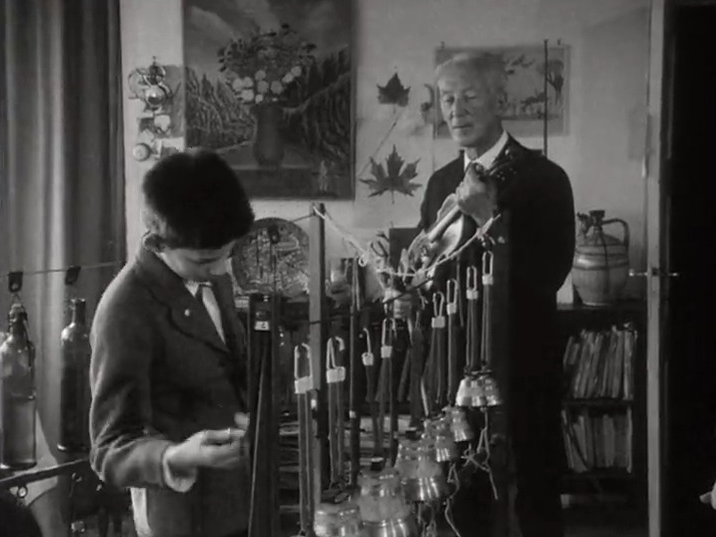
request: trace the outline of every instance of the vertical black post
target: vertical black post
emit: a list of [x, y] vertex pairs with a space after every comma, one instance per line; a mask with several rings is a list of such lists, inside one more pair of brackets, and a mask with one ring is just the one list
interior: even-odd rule
[[316, 488], [315, 493], [316, 502], [320, 499], [322, 490], [326, 488], [330, 480], [329, 474], [328, 439], [327, 400], [325, 385], [326, 325], [327, 309], [325, 290], [326, 273], [325, 266], [325, 223], [322, 217], [317, 215], [325, 215], [325, 205], [321, 203], [312, 206], [313, 212], [309, 229], [309, 340], [313, 369], [313, 379], [317, 398], [315, 455], [313, 462]]
[[357, 477], [360, 470], [360, 427], [361, 411], [358, 391], [359, 357], [359, 327], [358, 314], [361, 304], [359, 277], [360, 268], [355, 256], [352, 262], [351, 295], [349, 346], [349, 409], [350, 431], [350, 485], [354, 488], [357, 484]]

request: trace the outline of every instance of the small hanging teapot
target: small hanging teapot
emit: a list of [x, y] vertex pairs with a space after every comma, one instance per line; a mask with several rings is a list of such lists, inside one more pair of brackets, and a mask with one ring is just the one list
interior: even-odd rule
[[169, 102], [173, 96], [171, 90], [167, 85], [165, 81], [167, 74], [165, 68], [157, 63], [156, 58], [154, 58], [152, 64], [145, 68], [136, 68], [130, 74], [128, 79], [129, 83], [130, 91], [134, 94], [134, 98], [139, 98], [145, 105], [147, 112], [160, 112]]

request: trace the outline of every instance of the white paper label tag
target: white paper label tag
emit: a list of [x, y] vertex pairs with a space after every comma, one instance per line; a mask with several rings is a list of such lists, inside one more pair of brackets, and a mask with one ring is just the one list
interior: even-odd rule
[[301, 377], [303, 378], [296, 379], [294, 383], [295, 389], [295, 393], [298, 395], [305, 394], [312, 389], [311, 377]]

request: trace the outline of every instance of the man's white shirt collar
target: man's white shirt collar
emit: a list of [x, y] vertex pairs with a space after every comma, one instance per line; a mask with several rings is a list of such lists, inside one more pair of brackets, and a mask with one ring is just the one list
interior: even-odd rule
[[471, 162], [476, 162], [486, 169], [490, 168], [507, 143], [508, 141], [508, 133], [503, 129], [501, 136], [495, 144], [478, 158], [473, 160], [468, 157], [466, 152], [464, 152], [464, 169], [466, 170]]

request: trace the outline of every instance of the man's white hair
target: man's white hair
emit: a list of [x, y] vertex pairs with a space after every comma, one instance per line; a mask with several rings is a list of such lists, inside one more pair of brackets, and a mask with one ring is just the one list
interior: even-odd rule
[[489, 54], [480, 54], [468, 52], [460, 52], [437, 66], [435, 73], [436, 82], [440, 82], [440, 80], [452, 73], [456, 72], [468, 72], [473, 75], [486, 81], [493, 95], [500, 96], [504, 93], [505, 89], [506, 79], [503, 62], [497, 56]]

